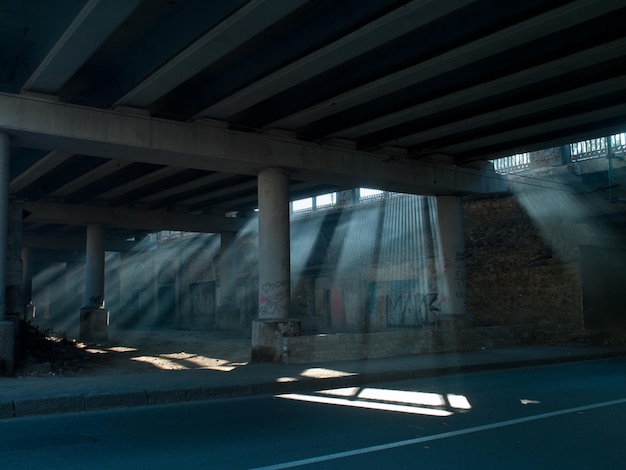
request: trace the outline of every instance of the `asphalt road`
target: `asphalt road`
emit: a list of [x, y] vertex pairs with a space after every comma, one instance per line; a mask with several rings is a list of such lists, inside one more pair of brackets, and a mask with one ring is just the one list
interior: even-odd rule
[[189, 469], [310, 468], [459, 469], [574, 468], [589, 469], [626, 467], [626, 359], [607, 360], [451, 376], [278, 397], [258, 397], [87, 413], [0, 420], [0, 469]]

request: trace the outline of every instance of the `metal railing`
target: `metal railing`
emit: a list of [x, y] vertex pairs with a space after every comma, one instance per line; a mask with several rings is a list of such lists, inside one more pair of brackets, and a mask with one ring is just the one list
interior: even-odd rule
[[[610, 139], [611, 149], [614, 155], [622, 155], [626, 154], [626, 133], [618, 133], [611, 136], [585, 140], [569, 144], [569, 159], [574, 163], [594, 159], [607, 157], [608, 139]], [[494, 169], [497, 173], [506, 174], [518, 172], [533, 169], [534, 165], [533, 158], [531, 153], [522, 153], [493, 160]], [[563, 157], [563, 165], [567, 162], [568, 156]]]
[[513, 173], [529, 169], [531, 168], [531, 158], [530, 153], [522, 153], [494, 160], [493, 159], [494, 169], [497, 173]]
[[[607, 157], [608, 137], [600, 137], [602, 138], [590, 139], [570, 144], [571, 158], [573, 162], [583, 161], [595, 158]], [[626, 152], [626, 133], [621, 133], [610, 136], [612, 150], [614, 154]]]

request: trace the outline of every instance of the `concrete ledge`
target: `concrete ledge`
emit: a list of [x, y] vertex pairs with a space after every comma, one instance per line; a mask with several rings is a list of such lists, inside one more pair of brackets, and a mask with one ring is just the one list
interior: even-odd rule
[[196, 388], [182, 389], [160, 390], [148, 391], [147, 395], [148, 397], [148, 404], [151, 405], [175, 403], [194, 401], [202, 400], [205, 399], [204, 389], [200, 387]]
[[84, 342], [104, 342], [108, 341], [109, 318], [109, 310], [101, 307], [85, 307], [80, 310], [80, 339]]
[[438, 328], [458, 330], [459, 329], [463, 329], [472, 328], [474, 319], [472, 315], [468, 314], [439, 314], [436, 319], [436, 325]]
[[261, 362], [284, 362], [283, 358], [284, 348], [283, 338], [288, 337], [294, 337], [300, 334], [301, 323], [299, 319], [268, 319], [256, 320], [252, 322], [252, 338], [251, 361], [256, 363]]
[[64, 396], [36, 399], [14, 400], [15, 416], [28, 416], [35, 415], [85, 411], [85, 398], [81, 395], [76, 395], [72, 396]]
[[14, 403], [15, 402], [11, 401], [10, 402], [6, 402], [0, 403], [0, 418], [10, 418], [15, 417], [15, 410]]
[[208, 387], [204, 389], [204, 399], [210, 399], [237, 398], [252, 396], [255, 395], [255, 389], [253, 384], [248, 384], [244, 385], [236, 386], [212, 387]]
[[148, 404], [148, 398], [147, 391], [143, 390], [137, 390], [139, 391], [117, 392], [118, 393], [111, 392], [87, 394], [84, 398], [85, 402], [85, 411], [113, 408], [122, 408], [140, 406], [144, 406]]
[[463, 329], [449, 328], [435, 328], [407, 329], [387, 332], [296, 336], [297, 337], [283, 337], [283, 362], [290, 364], [306, 363], [320, 361], [355, 360], [381, 358], [414, 354], [426, 354], [455, 351], [465, 351], [483, 348], [493, 348], [531, 344], [534, 338], [534, 328], [530, 325], [480, 327]]

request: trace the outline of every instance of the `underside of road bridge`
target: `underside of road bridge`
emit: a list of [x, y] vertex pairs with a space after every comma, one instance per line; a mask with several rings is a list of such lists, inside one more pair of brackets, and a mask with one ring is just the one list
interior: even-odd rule
[[124, 240], [162, 229], [215, 232], [238, 229], [240, 223], [223, 215], [244, 215], [257, 207], [257, 171], [270, 166], [288, 168], [290, 199], [359, 186], [425, 194], [477, 193], [503, 190], [503, 182], [488, 170], [486, 160], [612, 133], [622, 128], [626, 106], [626, 6], [620, 1], [531, 0], [506, 4], [493, 0], [454, 0], [443, 2], [416, 0], [292, 0], [236, 0], [218, 3], [201, 0], [0, 0], [0, 130], [11, 139], [10, 194], [26, 203], [24, 232], [31, 240], [40, 237], [69, 239], [82, 236], [84, 223], [97, 222], [108, 225], [107, 237]]
[[[465, 325], [465, 258], [462, 195], [506, 193], [508, 181], [495, 171], [491, 160], [623, 132], [626, 122], [626, 4], [620, 0], [528, 0], [510, 3], [499, 0], [233, 0], [226, 2], [195, 0], [0, 0], [0, 250], [7, 249], [7, 270], [0, 261], [0, 286], [20, 290], [21, 247], [85, 252], [84, 299], [81, 310], [81, 337], [96, 321], [106, 338], [110, 321], [104, 303], [105, 251], [125, 251], [162, 229], [220, 235], [219, 279], [201, 266], [191, 268], [209, 276], [197, 299], [219, 294], [220, 315], [252, 324], [253, 350], [265, 355], [270, 345], [280, 356], [282, 346], [267, 343], [264, 335], [279, 336], [298, 329], [290, 317], [291, 295], [289, 202], [311, 196], [366, 188], [438, 197], [436, 207], [421, 208], [433, 231], [432, 257], [420, 256], [421, 269], [442, 281], [431, 294], [440, 300], [437, 321], [445, 326], [448, 313]], [[247, 279], [258, 287], [251, 318], [238, 317], [236, 240], [258, 210], [258, 269]], [[180, 296], [182, 260], [157, 268], [160, 302], [170, 310]], [[3, 320], [6, 301], [0, 294], [0, 363], [13, 325]], [[410, 242], [420, 233], [395, 221], [414, 220], [415, 209], [406, 217], [387, 213], [388, 226], [402, 227]], [[382, 279], [361, 278], [358, 284], [373, 283], [369, 294], [358, 294], [359, 313]], [[331, 278], [320, 295], [329, 306], [339, 297]], [[415, 263], [399, 277], [380, 269], [394, 283], [417, 277]], [[364, 226], [363, 231], [383, 238], [380, 231]]]

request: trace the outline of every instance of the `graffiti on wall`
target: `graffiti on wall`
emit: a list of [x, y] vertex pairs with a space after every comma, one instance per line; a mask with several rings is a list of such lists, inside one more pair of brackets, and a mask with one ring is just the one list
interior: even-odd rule
[[288, 305], [290, 284], [288, 280], [283, 280], [269, 283], [265, 283], [261, 286], [259, 298], [259, 314], [265, 318], [272, 317], [282, 318], [285, 314]]
[[421, 326], [421, 325], [434, 322], [434, 316], [439, 312], [438, 297], [437, 293], [419, 294], [409, 294], [388, 295], [386, 301], [386, 314], [388, 326]]
[[387, 326], [394, 327], [419, 327], [426, 324], [434, 323], [436, 316], [439, 312], [442, 300], [439, 294], [435, 292], [424, 293], [421, 284], [414, 280], [395, 281], [372, 283], [370, 287], [370, 315], [383, 316]]

